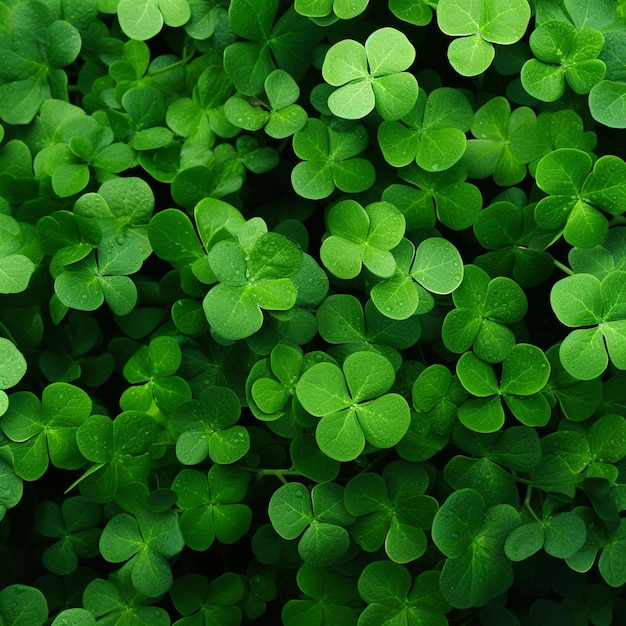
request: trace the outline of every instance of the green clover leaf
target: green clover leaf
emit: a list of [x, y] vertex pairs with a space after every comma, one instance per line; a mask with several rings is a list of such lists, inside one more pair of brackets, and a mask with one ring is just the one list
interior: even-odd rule
[[196, 551], [206, 551], [216, 540], [224, 544], [235, 544], [247, 531], [250, 525], [252, 514], [250, 508], [241, 502], [246, 495], [248, 480], [246, 473], [240, 467], [213, 465], [207, 474], [194, 469], [184, 469], [179, 472], [172, 483], [172, 489], [178, 496], [177, 505], [183, 510], [180, 519], [180, 528], [186, 545]]
[[548, 154], [537, 164], [536, 177], [537, 186], [549, 195], [538, 202], [535, 209], [535, 219], [538, 226], [547, 230], [562, 233], [566, 241], [575, 247], [592, 248], [600, 242], [608, 230], [608, 222], [603, 212], [616, 215], [622, 212], [623, 203], [626, 199], [626, 185], [623, 180], [626, 173], [626, 163], [618, 157], [609, 155], [600, 158], [592, 165], [591, 157], [587, 153], [574, 149], [562, 148]]
[[530, 426], [543, 426], [548, 422], [551, 412], [547, 399], [541, 392], [549, 379], [550, 371], [549, 362], [542, 351], [532, 344], [515, 344], [502, 363], [502, 371], [499, 384], [493, 366], [481, 360], [471, 352], [465, 352], [458, 361], [456, 371], [462, 385], [473, 396], [465, 401], [459, 408], [458, 416], [461, 423], [469, 429], [482, 433], [493, 433], [504, 425], [505, 417], [502, 400], [517, 419], [524, 424]]
[[448, 58], [453, 68], [462, 76], [475, 76], [485, 71], [496, 56], [493, 44], [511, 45], [521, 39], [524, 34], [531, 15], [530, 6], [526, 0], [515, 0], [511, 2], [504, 0], [440, 0], [437, 6], [437, 21], [442, 32], [448, 35], [461, 37], [450, 44], [448, 50]]
[[388, 448], [397, 444], [407, 431], [410, 423], [410, 412], [406, 400], [398, 394], [386, 393], [392, 386], [395, 378], [393, 368], [387, 359], [379, 354], [371, 352], [355, 352], [346, 358], [342, 369], [331, 363], [320, 363], [313, 366], [303, 374], [296, 387], [297, 396], [305, 409], [314, 416], [321, 417], [316, 429], [316, 439], [321, 450], [330, 457], [340, 461], [353, 460], [363, 452], [366, 441], [377, 448]]
[[44, 390], [40, 401], [33, 393], [25, 391], [16, 392], [10, 396], [9, 408], [0, 419], [0, 427], [11, 442], [10, 446], [14, 459], [14, 467], [17, 475], [26, 480], [35, 480], [44, 474], [50, 462], [57, 467], [68, 469], [79, 469], [84, 461], [77, 446], [76, 438], [78, 429], [89, 416], [92, 406], [91, 398], [81, 389], [66, 383], [59, 382], [47, 386]]
[[[459, 163], [441, 172], [428, 172], [416, 164], [412, 164], [398, 171], [398, 176], [417, 188], [417, 193], [409, 187], [402, 185], [392, 185], [384, 194], [390, 201], [399, 196], [404, 197], [405, 210], [402, 211], [405, 216], [408, 232], [427, 225], [434, 225], [434, 214], [444, 225], [453, 230], [462, 230], [472, 226], [482, 207], [482, 195], [478, 187], [466, 181], [468, 174], [464, 166]], [[407, 197], [413, 201], [407, 203]], [[397, 207], [403, 206], [397, 201]]]
[[407, 563], [420, 557], [426, 550], [427, 542], [424, 530], [429, 530], [438, 506], [434, 499], [423, 494], [428, 485], [428, 476], [421, 468], [402, 461], [398, 461], [385, 466], [382, 477], [374, 473], [365, 473], [355, 476], [347, 483], [344, 495], [344, 503], [349, 513], [358, 519], [350, 526], [350, 535], [356, 543], [368, 552], [375, 552], [384, 546], [385, 551], [391, 560], [398, 563]]
[[537, 27], [530, 36], [529, 43], [536, 58], [528, 60], [523, 66], [520, 76], [523, 86], [530, 95], [546, 102], [552, 102], [560, 98], [565, 90], [565, 80], [576, 94], [585, 94], [604, 78], [606, 67], [604, 62], [597, 58], [603, 48], [604, 38], [600, 31], [592, 28], [585, 28], [578, 30], [568, 22], [557, 20], [548, 20]]
[[335, 483], [318, 484], [309, 492], [304, 485], [294, 482], [282, 486], [272, 494], [268, 509], [270, 520], [277, 533], [285, 539], [292, 540], [297, 538], [302, 534], [298, 544], [298, 551], [304, 562], [314, 567], [324, 567], [330, 565], [342, 557], [348, 550], [350, 543], [348, 532], [344, 527], [354, 522], [354, 517], [348, 513], [343, 503], [344, 488]]
[[355, 200], [344, 200], [334, 205], [330, 210], [326, 219], [329, 235], [322, 243], [320, 254], [322, 262], [337, 277], [347, 279], [357, 277], [363, 265], [375, 275], [383, 278], [391, 276], [395, 270], [395, 260], [390, 250], [400, 243], [405, 231], [405, 221], [403, 215], [392, 204], [385, 202], [376, 202], [368, 205], [364, 208]]
[[179, 527], [177, 514], [171, 510], [157, 513], [146, 509], [140, 509], [134, 516], [124, 513], [117, 514], [108, 521], [99, 539], [100, 551], [104, 559], [113, 563], [123, 562], [122, 570], [130, 573], [132, 584], [137, 591], [151, 597], [156, 597], [164, 593], [172, 586], [173, 577], [168, 559], [177, 555], [183, 550], [184, 544], [183, 536]]
[[244, 599], [245, 590], [242, 577], [232, 572], [227, 572], [217, 577], [210, 582], [207, 577], [196, 574], [188, 574], [176, 579], [169, 592], [177, 611], [184, 616], [183, 620], [192, 621], [199, 615], [204, 623], [210, 623], [227, 625], [240, 623], [242, 616], [241, 608], [237, 605]]
[[[357, 617], [355, 611], [350, 605], [358, 596], [354, 579], [343, 575], [328, 567], [321, 568], [313, 567], [308, 563], [304, 563], [299, 569], [296, 578], [298, 586], [306, 598], [288, 600], [280, 613], [285, 626], [297, 626], [303, 623], [303, 619], [314, 619], [322, 623], [329, 620], [348, 626], [357, 626]], [[311, 614], [316, 617], [310, 618]]]
[[526, 313], [528, 305], [525, 294], [516, 282], [506, 277], [497, 277], [490, 280], [488, 275], [475, 265], [465, 266], [464, 280], [453, 293], [453, 301], [456, 308], [447, 314], [442, 327], [442, 339], [447, 348], [454, 352], [461, 354], [472, 348], [477, 357], [490, 363], [500, 362], [509, 354], [515, 344], [515, 336], [508, 326], [522, 320]]
[[378, 141], [385, 160], [394, 167], [403, 167], [414, 161], [426, 171], [433, 172], [446, 170], [460, 160], [465, 150], [466, 142], [465, 134], [472, 124], [473, 118], [472, 108], [463, 93], [450, 88], [437, 88], [428, 95], [420, 88], [415, 107], [398, 121], [383, 121], [378, 128]]
[[369, 36], [364, 45], [350, 39], [345, 39], [333, 45], [326, 54], [322, 68], [322, 75], [327, 83], [337, 88], [328, 98], [328, 105], [333, 114], [346, 119], [353, 120], [363, 118], [375, 109], [386, 120], [399, 119], [408, 113], [416, 102], [418, 94], [417, 81], [413, 75], [405, 71], [415, 60], [415, 49], [406, 36], [396, 29], [386, 27], [376, 31]]
[[287, 311], [295, 305], [298, 293], [292, 278], [302, 267], [303, 254], [297, 245], [280, 233], [268, 232], [264, 222], [251, 220], [249, 226], [241, 228], [238, 241], [228, 240], [218, 241], [209, 251], [209, 267], [220, 282], [210, 289], [203, 301], [203, 308], [208, 322], [216, 333], [226, 339], [233, 340], [248, 337], [258, 331], [263, 323], [263, 310]]
[[388, 561], [375, 561], [366, 565], [359, 576], [358, 585], [359, 594], [368, 604], [359, 618], [359, 625], [364, 626], [397, 623], [416, 624], [427, 623], [436, 626], [445, 626], [448, 621], [444, 615], [451, 609], [440, 589], [440, 573], [432, 570], [421, 572], [413, 582], [407, 568], [399, 564]]
[[79, 557], [87, 558], [99, 555], [98, 545], [101, 529], [96, 527], [100, 521], [102, 513], [100, 506], [81, 496], [76, 496], [63, 501], [61, 506], [52, 501], [44, 501], [36, 505], [34, 527], [41, 535], [58, 540], [45, 549], [42, 555], [42, 560], [46, 568], [55, 574], [62, 575], [69, 574], [77, 569]]
[[230, 388], [213, 386], [203, 390], [198, 400], [191, 400], [178, 405], [171, 417], [171, 424], [180, 434], [176, 440], [176, 456], [185, 465], [193, 465], [203, 462], [208, 456], [214, 463], [225, 464], [233, 463], [243, 457], [249, 451], [250, 441], [248, 431], [242, 425], [236, 425], [240, 415], [241, 407], [237, 395]]
[[526, 164], [518, 159], [512, 143], [515, 132], [520, 128], [536, 121], [536, 114], [529, 107], [519, 107], [512, 111], [509, 101], [505, 97], [498, 96], [491, 99], [476, 111], [471, 129], [474, 139], [468, 140], [462, 161], [470, 177], [481, 179], [492, 175], [497, 185], [510, 186], [519, 183], [526, 176]]
[[586, 327], [572, 331], [560, 345], [559, 354], [563, 366], [570, 375], [579, 380], [590, 380], [603, 373], [608, 365], [609, 360], [619, 369], [626, 369], [625, 349], [626, 325], [626, 295], [624, 291], [625, 272], [621, 270], [613, 270], [602, 281], [590, 274], [578, 274], [561, 279], [553, 286], [550, 297], [552, 307], [559, 321], [569, 327]]
[[513, 582], [512, 562], [505, 555], [504, 548], [506, 540], [512, 531], [520, 525], [519, 513], [511, 506], [503, 503], [488, 508], [483, 497], [475, 489], [465, 488], [452, 493], [437, 512], [433, 521], [432, 536], [435, 544], [447, 558], [441, 571], [440, 588], [443, 595], [452, 606], [459, 608], [484, 605], [494, 596], [505, 592]]
[[309, 118], [303, 128], [293, 136], [293, 150], [302, 161], [292, 169], [291, 180], [294, 190], [301, 196], [308, 199], [322, 199], [330, 196], [336, 187], [342, 191], [352, 193], [364, 191], [373, 185], [376, 177], [374, 168], [369, 160], [357, 156], [367, 147], [368, 137], [364, 127], [360, 125], [354, 125], [345, 130], [335, 130], [319, 119]]

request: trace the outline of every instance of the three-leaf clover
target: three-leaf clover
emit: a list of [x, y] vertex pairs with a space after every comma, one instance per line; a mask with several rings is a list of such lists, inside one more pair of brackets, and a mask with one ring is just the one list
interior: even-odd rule
[[232, 572], [226, 572], [209, 582], [208, 577], [198, 574], [188, 574], [176, 579], [169, 592], [173, 603], [177, 611], [184, 616], [178, 623], [182, 625], [195, 623], [208, 624], [218, 624], [222, 626], [237, 626], [241, 623], [242, 613], [241, 609], [238, 605], [244, 597], [245, 590], [242, 577]]
[[246, 454], [250, 446], [249, 434], [245, 427], [236, 424], [240, 416], [241, 406], [238, 398], [234, 391], [226, 387], [211, 386], [204, 389], [197, 400], [189, 400], [178, 405], [170, 419], [170, 423], [180, 434], [176, 440], [176, 456], [185, 465], [195, 465], [205, 460], [208, 456], [214, 463], [225, 464], [234, 463]]
[[270, 137], [277, 139], [282, 139], [292, 135], [302, 129], [307, 121], [307, 113], [302, 107], [295, 103], [300, 95], [300, 89], [294, 79], [286, 71], [278, 69], [269, 74], [264, 83], [264, 90], [267, 96], [267, 106], [256, 98], [251, 102], [246, 98], [236, 95], [228, 99], [224, 106], [224, 113], [229, 121], [237, 126], [247, 130], [255, 131], [263, 128]]
[[444, 614], [451, 609], [440, 589], [440, 573], [436, 571], [422, 571], [413, 582], [407, 569], [400, 564], [388, 561], [375, 561], [367, 565], [360, 574], [358, 582], [359, 594], [368, 604], [359, 618], [359, 626], [376, 626], [382, 624], [405, 624], [413, 626], [428, 624], [432, 626], [445, 626], [449, 623]]
[[457, 609], [485, 605], [493, 597], [505, 592], [513, 581], [512, 562], [505, 556], [504, 547], [507, 537], [521, 522], [519, 514], [512, 506], [502, 503], [488, 508], [483, 497], [475, 489], [465, 488], [453, 492], [443, 504], [435, 516], [432, 529], [432, 537], [435, 544], [447, 558], [443, 566], [439, 586], [446, 600]]
[[216, 540], [224, 544], [235, 544], [248, 530], [252, 516], [250, 508], [241, 502], [246, 495], [248, 478], [243, 469], [233, 466], [214, 465], [207, 473], [192, 469], [184, 469], [179, 472], [172, 483], [172, 489], [178, 496], [177, 505], [182, 511], [180, 518], [180, 528], [186, 545], [197, 551], [206, 551]]
[[562, 232], [565, 240], [573, 246], [591, 248], [597, 245], [608, 231], [608, 221], [602, 211], [615, 215], [621, 214], [626, 200], [626, 163], [617, 156], [607, 155], [600, 158], [594, 163], [588, 153], [576, 149], [562, 148], [548, 154], [539, 161], [535, 174], [537, 186], [549, 195], [538, 202], [535, 208], [535, 219], [538, 226], [549, 231]]
[[576, 274], [560, 280], [553, 286], [550, 297], [551, 305], [559, 321], [569, 327], [587, 327], [574, 330], [563, 341], [559, 349], [559, 356], [565, 370], [575, 378], [582, 380], [590, 380], [602, 374], [608, 365], [609, 359], [619, 369], [626, 369], [626, 272], [621, 270], [613, 270], [602, 281], [590, 274]]
[[349, 199], [338, 202], [330, 210], [326, 219], [327, 227], [330, 234], [322, 243], [320, 250], [321, 260], [331, 273], [340, 278], [346, 279], [355, 278], [361, 272], [362, 264], [375, 275], [384, 278], [391, 276], [395, 270], [395, 260], [390, 250], [399, 244], [405, 233], [405, 221], [401, 212], [388, 202], [376, 202], [363, 207], [357, 201]]
[[320, 119], [309, 118], [303, 128], [293, 136], [293, 149], [296, 155], [303, 160], [294, 167], [291, 174], [291, 179], [294, 190], [302, 197], [315, 200], [325, 198], [332, 194], [335, 188], [348, 193], [356, 193], [364, 191], [373, 185], [376, 178], [375, 170], [370, 160], [357, 156], [368, 146], [368, 136], [364, 127], [357, 124], [341, 130], [333, 128]]
[[398, 563], [407, 563], [420, 557], [426, 551], [427, 541], [424, 530], [429, 530], [438, 507], [436, 500], [423, 494], [428, 486], [428, 476], [422, 468], [403, 461], [398, 461], [385, 466], [382, 475], [369, 472], [358, 474], [347, 483], [344, 495], [344, 501], [347, 511], [358, 519], [350, 526], [350, 535], [356, 543], [368, 552], [375, 552], [384, 546], [385, 551], [391, 560]]
[[154, 512], [148, 509], [140, 509], [133, 515], [126, 513], [119, 513], [109, 520], [100, 537], [99, 544], [102, 557], [112, 563], [124, 562], [121, 571], [129, 571], [133, 587], [139, 592], [151, 597], [156, 597], [166, 592], [173, 584], [173, 576], [168, 558], [174, 557], [183, 550], [184, 542], [176, 513], [171, 510], [160, 512]]
[[454, 89], [442, 87], [434, 90], [428, 95], [420, 88], [415, 106], [398, 121], [383, 121], [377, 130], [378, 141], [385, 160], [394, 167], [403, 167], [415, 160], [420, 167], [429, 172], [442, 171], [449, 168], [462, 158], [466, 144], [466, 134], [473, 122], [473, 111], [467, 99], [463, 93]]
[[442, 325], [442, 338], [445, 346], [452, 351], [461, 354], [472, 348], [476, 356], [485, 361], [492, 363], [500, 362], [508, 355], [515, 344], [515, 336], [508, 326], [522, 320], [527, 311], [528, 304], [524, 292], [514, 280], [501, 276], [490, 280], [486, 272], [474, 265], [467, 265], [465, 269], [464, 279], [460, 286], [453, 292], [452, 297], [456, 308], [448, 313]]
[[510, 45], [521, 39], [525, 32], [531, 15], [531, 10], [527, 0], [440, 0], [437, 6], [437, 20], [439, 27], [445, 34], [459, 37], [448, 46], [448, 58], [453, 68], [462, 76], [475, 76], [485, 71], [494, 59], [495, 53], [494, 44]]
[[42, 555], [42, 562], [48, 570], [58, 575], [64, 575], [74, 571], [78, 566], [78, 557], [85, 558], [95, 557], [99, 554], [98, 545], [101, 529], [97, 527], [102, 515], [101, 506], [81, 496], [76, 496], [64, 500], [61, 506], [52, 501], [44, 501], [39, 503], [35, 511], [34, 525], [36, 530], [43, 536], [58, 540], [45, 549]]
[[576, 94], [587, 94], [594, 85], [604, 78], [606, 67], [604, 62], [597, 58], [604, 46], [604, 37], [601, 31], [591, 28], [583, 28], [578, 30], [568, 22], [560, 20], [548, 20], [536, 28], [530, 36], [529, 43], [532, 51], [536, 58], [526, 61], [520, 73], [522, 84], [529, 94], [543, 101], [550, 102], [557, 100], [564, 94], [565, 80]]
[[299, 569], [296, 578], [298, 586], [306, 598], [288, 600], [281, 611], [281, 617], [285, 626], [299, 626], [305, 620], [311, 620], [311, 623], [336, 623], [345, 626], [356, 626], [357, 620], [355, 610], [350, 606], [357, 596], [356, 586], [353, 579], [342, 574], [328, 567], [320, 568], [312, 566], [308, 563], [304, 563]]
[[208, 251], [209, 266], [219, 283], [211, 288], [203, 300], [203, 307], [209, 324], [216, 333], [225, 339], [234, 340], [248, 337], [260, 329], [263, 324], [263, 310], [287, 311], [295, 305], [297, 297], [297, 288], [291, 279], [301, 268], [303, 255], [299, 247], [285, 236], [274, 232], [267, 232], [267, 227], [261, 218], [253, 218], [239, 232], [238, 240], [226, 239], [218, 242]]
[[93, 502], [106, 503], [114, 499], [120, 488], [132, 482], [145, 483], [150, 469], [150, 459], [147, 452], [151, 445], [156, 441], [161, 429], [155, 420], [149, 415], [135, 411], [127, 411], [120, 414], [113, 420], [104, 415], [96, 414], [86, 419], [78, 429], [76, 436], [76, 441], [81, 454], [93, 464], [72, 486], [79, 483], [81, 493]]
[[517, 419], [528, 426], [544, 426], [549, 420], [551, 412], [547, 399], [541, 392], [549, 379], [550, 371], [549, 362], [542, 351], [533, 344], [515, 344], [502, 363], [500, 381], [499, 383], [493, 366], [480, 359], [472, 352], [465, 352], [457, 363], [456, 372], [462, 385], [472, 396], [459, 407], [458, 416], [461, 423], [469, 429], [482, 433], [490, 433], [499, 430], [505, 422], [505, 415], [502, 400]]
[[402, 32], [386, 26], [369, 35], [364, 45], [351, 39], [345, 39], [333, 45], [326, 54], [322, 68], [322, 75], [327, 83], [337, 88], [328, 98], [328, 106], [333, 114], [345, 119], [353, 120], [363, 118], [375, 109], [386, 120], [393, 120], [401, 118], [409, 112], [417, 100], [418, 90], [417, 79], [410, 73], [405, 71], [415, 60], [415, 49], [407, 37]]
[[310, 493], [304, 485], [294, 482], [283, 485], [272, 494], [268, 510], [271, 523], [275, 530], [283, 539], [292, 540], [302, 535], [298, 543], [298, 552], [304, 561], [314, 567], [323, 567], [333, 564], [346, 553], [350, 545], [349, 534], [345, 527], [354, 522], [354, 518], [346, 509], [343, 502], [344, 488], [336, 483], [323, 483], [315, 485]]
[[397, 393], [387, 393], [394, 383], [395, 377], [393, 367], [385, 357], [377, 353], [360, 351], [352, 354], [345, 359], [342, 369], [332, 363], [320, 363], [313, 366], [303, 374], [296, 387], [297, 396], [306, 410], [313, 415], [322, 418], [316, 426], [316, 439], [321, 450], [330, 457], [340, 461], [354, 460], [364, 451], [366, 442], [378, 448], [389, 448], [398, 443], [407, 431], [410, 421], [410, 412], [406, 400]]
[[92, 408], [92, 400], [82, 389], [66, 383], [59, 382], [49, 385], [44, 389], [40, 399], [29, 391], [19, 391], [10, 396], [9, 408], [0, 419], [0, 428], [11, 441], [9, 445], [13, 455], [16, 474], [22, 478], [31, 481], [40, 478], [48, 468], [50, 462], [57, 467], [67, 469], [78, 469], [85, 463], [76, 442], [77, 430], [89, 416]]
[[370, 294], [375, 307], [386, 317], [396, 320], [405, 320], [416, 314], [426, 313], [434, 307], [434, 300], [431, 294], [447, 294], [453, 292], [462, 282], [464, 269], [459, 252], [448, 240], [438, 237], [431, 237], [421, 242], [416, 249], [412, 242], [407, 239], [402, 239], [392, 252], [396, 265], [394, 274], [388, 278], [380, 280], [372, 286]]

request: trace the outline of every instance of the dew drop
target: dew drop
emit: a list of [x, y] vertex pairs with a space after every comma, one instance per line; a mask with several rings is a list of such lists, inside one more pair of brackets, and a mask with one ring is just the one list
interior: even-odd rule
[[300, 499], [304, 496], [303, 495], [302, 491], [296, 491], [295, 493], [295, 497]]
[[458, 540], [459, 538], [459, 537], [458, 533], [452, 533], [451, 538], [454, 540]]

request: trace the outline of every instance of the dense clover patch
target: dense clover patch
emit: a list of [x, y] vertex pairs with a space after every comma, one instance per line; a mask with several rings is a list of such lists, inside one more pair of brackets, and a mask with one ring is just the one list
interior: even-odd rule
[[5, 0], [0, 9], [0, 626], [247, 626], [388, 626], [626, 624], [626, 287], [626, 1], [611, 0]]

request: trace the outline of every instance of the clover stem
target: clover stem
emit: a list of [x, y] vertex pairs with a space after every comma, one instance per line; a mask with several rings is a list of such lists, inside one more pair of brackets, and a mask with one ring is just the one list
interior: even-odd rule
[[282, 484], [287, 484], [286, 476], [303, 476], [300, 472], [292, 468], [288, 469], [266, 469], [243, 468], [249, 471], [256, 473], [259, 479], [265, 476], [275, 476], [279, 479]]
[[533, 485], [528, 484], [527, 487], [526, 495], [524, 499], [524, 506], [530, 514], [537, 522], [541, 522], [541, 521], [534, 511], [532, 507], [530, 502], [532, 494]]
[[570, 275], [574, 275], [574, 272], [568, 267], [556, 259], [553, 259], [554, 264], [555, 266], [566, 274], [572, 276]]

